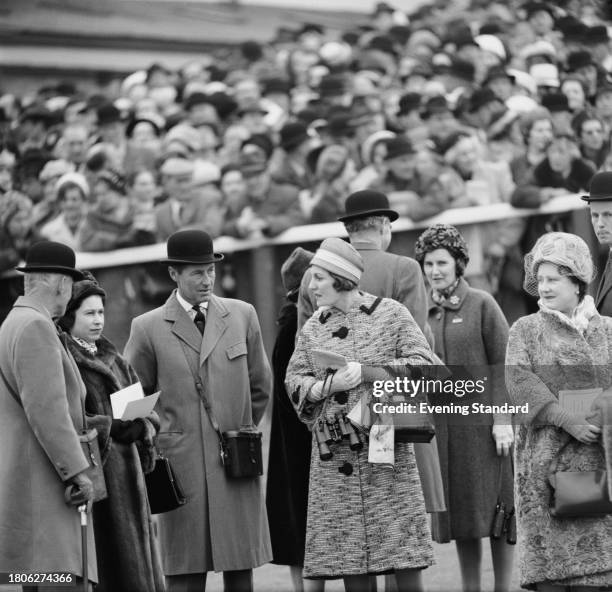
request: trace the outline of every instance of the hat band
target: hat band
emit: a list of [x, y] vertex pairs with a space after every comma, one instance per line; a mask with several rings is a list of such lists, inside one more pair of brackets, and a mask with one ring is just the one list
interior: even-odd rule
[[329, 266], [333, 267], [333, 272], [358, 283], [361, 277], [362, 269], [359, 268], [346, 259], [330, 251], [320, 248], [319, 248], [311, 261], [311, 265], [318, 265], [322, 263], [321, 267], [329, 270]]

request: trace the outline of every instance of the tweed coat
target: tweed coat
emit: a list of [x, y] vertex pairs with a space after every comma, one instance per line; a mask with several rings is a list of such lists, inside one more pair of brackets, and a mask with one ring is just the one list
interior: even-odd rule
[[612, 316], [612, 252], [608, 257], [604, 271], [598, 288], [595, 302], [598, 311], [601, 315], [608, 316]]
[[[511, 460], [498, 457], [491, 431], [494, 418], [477, 417], [438, 414], [434, 416], [448, 511], [431, 515], [434, 541], [447, 542], [452, 539], [475, 539], [489, 536], [499, 495], [509, 508], [513, 506]], [[429, 322], [435, 338], [435, 353], [456, 373], [462, 366], [470, 373], [488, 375], [489, 366], [496, 365], [500, 375], [504, 363], [508, 331], [508, 325], [498, 305], [489, 293], [472, 288], [461, 278], [453, 294], [457, 299], [447, 299], [439, 306], [430, 299]], [[503, 380], [498, 393], [493, 393], [490, 389], [478, 396], [478, 401], [487, 404], [504, 403]], [[498, 417], [500, 423], [510, 423], [510, 418]], [[459, 404], [466, 404], [466, 400], [454, 400]], [[499, 484], [500, 470], [502, 474], [501, 488]]]
[[221, 431], [236, 430], [243, 425], [258, 425], [271, 395], [272, 381], [271, 372], [264, 350], [258, 319], [252, 305], [240, 301], [212, 296], [208, 306], [206, 325], [203, 337], [177, 299], [175, 290], [163, 306], [134, 319], [125, 351], [126, 358], [135, 369], [146, 392], [162, 390], [157, 407], [161, 423], [157, 446], [169, 457], [185, 491], [187, 503], [174, 511], [158, 516], [165, 575], [249, 569], [267, 562], [272, 558], [265, 504], [260, 479], [227, 479], [220, 461], [218, 439], [196, 390], [192, 369], [198, 373]]
[[[62, 346], [55, 326], [47, 310], [30, 297], [24, 296], [18, 299], [0, 329], [0, 572], [68, 572], [82, 576], [80, 523], [78, 511], [64, 502], [64, 494], [68, 479], [89, 467], [76, 434], [82, 429], [83, 406], [85, 389], [75, 362]], [[93, 539], [93, 528], [88, 528], [89, 580], [97, 581], [96, 558]]]
[[[422, 491], [412, 444], [395, 443], [395, 467], [368, 464], [368, 443], [359, 451], [351, 451], [347, 440], [330, 445], [334, 456], [330, 461], [322, 461], [313, 435], [309, 489], [304, 576], [330, 578], [349, 575], [386, 573], [396, 569], [428, 567], [434, 562]], [[374, 308], [375, 296], [360, 292], [346, 314], [336, 308], [320, 309], [304, 325], [287, 370], [286, 387], [300, 419], [312, 427], [322, 414], [322, 404], [310, 404], [305, 398], [315, 382], [324, 378], [324, 369], [317, 366], [312, 355], [313, 347], [329, 350], [365, 365], [381, 365], [393, 363], [432, 364], [432, 354], [427, 342], [408, 311], [402, 304], [385, 298]], [[331, 398], [324, 413], [325, 419], [333, 419], [336, 413], [351, 410], [364, 395], [370, 402], [372, 395], [372, 383], [363, 383], [348, 392], [348, 401], [341, 403], [338, 396]], [[336, 335], [341, 326], [349, 330], [344, 340]]]
[[564, 444], [571, 442], [559, 458], [558, 469], [568, 471], [592, 470], [605, 467], [601, 446], [582, 444], [554, 424], [559, 390], [597, 387], [609, 388], [612, 384], [612, 319], [597, 314], [591, 317], [584, 336], [560, 314], [541, 311], [516, 321], [510, 330], [506, 362], [506, 381], [511, 403], [529, 405], [529, 412], [517, 428], [515, 443], [515, 488], [520, 578], [521, 586], [534, 589], [537, 582], [553, 582], [562, 585], [612, 586], [612, 517], [563, 519], [550, 516], [549, 509], [551, 491], [548, 481], [550, 463]]
[[[164, 592], [165, 586], [160, 554], [148, 502], [143, 470], [136, 443], [124, 443], [106, 436], [100, 445], [108, 497], [93, 505], [94, 527], [100, 583], [96, 592]], [[87, 352], [65, 333], [63, 339], [74, 358], [86, 387], [85, 405], [87, 413], [108, 418], [109, 429], [112, 416], [110, 394], [139, 381], [136, 373], [118, 353], [112, 343], [103, 336], [96, 342], [98, 350], [95, 356]]]

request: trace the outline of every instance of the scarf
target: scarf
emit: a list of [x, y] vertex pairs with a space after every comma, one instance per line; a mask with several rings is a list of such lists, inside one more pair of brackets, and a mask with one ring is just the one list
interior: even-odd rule
[[93, 356], [97, 354], [98, 349], [95, 343], [90, 343], [80, 338], [75, 336], [71, 336], [74, 341], [83, 349], [89, 354]]
[[453, 293], [457, 287], [460, 280], [458, 276], [453, 284], [452, 283], [449, 287], [439, 291], [434, 289], [432, 291], [432, 299], [436, 305], [440, 305], [448, 299]]
[[552, 309], [548, 307], [540, 300], [537, 302], [541, 311], [551, 314], [574, 328], [580, 333], [584, 335], [587, 329], [590, 320], [597, 312], [594, 300], [590, 295], [586, 295], [578, 305], [572, 312], [571, 317], [557, 310]]

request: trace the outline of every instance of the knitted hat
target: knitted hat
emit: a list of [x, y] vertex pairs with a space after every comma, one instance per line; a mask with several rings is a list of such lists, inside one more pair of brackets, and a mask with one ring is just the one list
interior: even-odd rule
[[282, 282], [288, 297], [299, 289], [302, 278], [305, 272], [309, 266], [314, 255], [311, 251], [306, 250], [301, 247], [297, 247], [290, 255], [288, 259], [283, 263], [280, 270]]
[[455, 260], [457, 265], [456, 272], [458, 276], [462, 276], [469, 261], [469, 257], [467, 244], [457, 228], [448, 224], [436, 224], [431, 226], [420, 235], [415, 245], [415, 258], [420, 265], [423, 266], [425, 255], [438, 249], [446, 249]]
[[75, 185], [80, 188], [86, 199], [90, 195], [90, 190], [88, 182], [85, 176], [79, 173], [73, 172], [68, 172], [60, 177], [57, 181], [55, 188], [57, 194], [64, 185], [69, 183]]
[[339, 238], [328, 238], [322, 242], [315, 254], [310, 263], [311, 266], [316, 265], [328, 271], [329, 272], [358, 284], [364, 269], [362, 258], [355, 248], [347, 242]]
[[58, 178], [65, 174], [74, 170], [74, 165], [66, 160], [60, 159], [52, 160], [46, 162], [39, 174], [39, 180], [44, 183], [49, 180], [54, 178]]
[[584, 240], [576, 235], [562, 232], [550, 232], [540, 237], [530, 252], [526, 255], [524, 263], [525, 271], [524, 289], [530, 294], [535, 296], [538, 294], [536, 273], [540, 264], [546, 262], [569, 269], [569, 274], [588, 284], [595, 278], [595, 270], [590, 251]]

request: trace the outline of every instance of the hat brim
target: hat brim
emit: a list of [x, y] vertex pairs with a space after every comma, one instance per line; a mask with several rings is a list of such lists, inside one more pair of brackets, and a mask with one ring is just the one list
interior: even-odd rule
[[373, 209], [371, 210], [366, 210], [359, 212], [352, 213], [338, 218], [338, 222], [339, 221], [343, 222], [355, 219], [362, 218], [379, 215], [389, 217], [390, 221], [392, 222], [398, 219], [399, 215], [396, 211], [389, 209]]
[[583, 195], [579, 198], [583, 201], [587, 202], [604, 202], [608, 201], [612, 202], [612, 195], [602, 196], [597, 196]]
[[63, 266], [25, 265], [26, 266], [15, 267], [16, 270], [25, 273], [33, 272], [56, 273], [67, 275], [71, 277], [76, 281], [83, 280], [85, 277], [83, 273], [77, 269]]
[[159, 260], [159, 263], [172, 265], [172, 264], [195, 265], [200, 265], [214, 263], [220, 261], [224, 259], [224, 255], [217, 253], [211, 254], [200, 257], [182, 258], [168, 258]]

